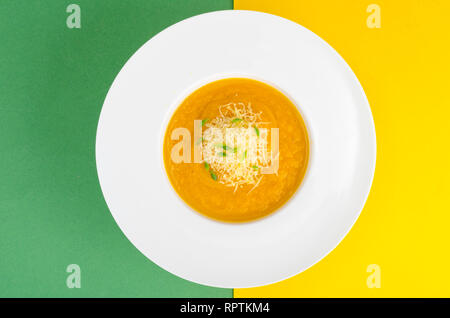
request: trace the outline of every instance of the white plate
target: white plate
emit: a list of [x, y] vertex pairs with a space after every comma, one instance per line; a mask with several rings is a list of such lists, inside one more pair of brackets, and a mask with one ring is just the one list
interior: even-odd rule
[[[359, 82], [345, 61], [325, 42], [309, 30], [291, 21], [270, 14], [233, 10], [204, 14], [184, 20], [166, 29], [151, 39], [132, 56], [120, 72], [111, 87], [104, 103], [97, 131], [96, 152], [98, 174], [104, 197], [115, 220], [128, 239], [149, 259], [166, 270], [187, 280], [206, 285], [231, 288], [253, 287], [273, 283], [298, 274], [317, 262], [333, 249], [343, 238], [359, 216], [369, 192], [375, 168], [376, 142], [373, 120], [368, 102]], [[307, 175], [299, 191], [282, 209], [261, 220], [243, 224], [225, 224], [203, 217], [186, 206], [171, 188], [163, 167], [162, 156], [162, 140], [166, 124], [172, 112], [183, 99], [196, 88], [212, 80], [229, 76], [238, 76], [256, 78], [275, 85], [293, 99], [300, 108], [308, 127], [311, 143], [311, 156]]]

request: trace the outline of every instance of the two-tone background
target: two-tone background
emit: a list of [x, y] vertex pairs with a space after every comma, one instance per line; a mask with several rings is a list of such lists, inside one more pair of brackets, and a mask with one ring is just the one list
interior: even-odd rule
[[[344, 0], [234, 0], [97, 0], [0, 0], [0, 297], [373, 297], [450, 297], [450, 123], [450, 24], [448, 17], [450, 2], [445, 0]], [[378, 144], [377, 165], [372, 190], [362, 214], [348, 235], [336, 249], [312, 268], [286, 281], [258, 288], [230, 290], [206, 287], [189, 282], [167, 273], [140, 254], [121, 232], [110, 214], [102, 196], [95, 168], [95, 138], [97, 122], [105, 96], [116, 75], [131, 55], [151, 37], [168, 26], [188, 17], [206, 12], [233, 8], [269, 12], [297, 22], [319, 35], [339, 52], [355, 72], [366, 92], [374, 116]], [[76, 27], [66, 20], [74, 13], [72, 3], [80, 9], [80, 26]], [[79, 271], [80, 288], [70, 279]]]

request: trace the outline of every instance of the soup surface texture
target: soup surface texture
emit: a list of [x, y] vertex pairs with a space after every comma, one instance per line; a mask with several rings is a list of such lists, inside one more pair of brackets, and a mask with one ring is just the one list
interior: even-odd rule
[[[279, 208], [291, 198], [298, 188], [304, 177], [309, 158], [309, 141], [304, 122], [295, 105], [283, 94], [275, 88], [259, 81], [243, 78], [229, 78], [213, 82], [201, 87], [188, 96], [175, 111], [168, 124], [163, 143], [163, 152], [165, 168], [169, 179], [176, 192], [191, 208], [212, 219], [227, 222], [247, 222], [267, 216]], [[195, 160], [194, 154], [201, 152], [200, 160]], [[183, 135], [177, 132], [180, 127], [187, 133]], [[180, 162], [182, 155], [184, 160]]]

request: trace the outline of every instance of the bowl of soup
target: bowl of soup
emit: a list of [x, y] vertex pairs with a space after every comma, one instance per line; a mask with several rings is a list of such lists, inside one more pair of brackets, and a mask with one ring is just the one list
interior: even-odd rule
[[98, 177], [103, 196], [113, 219], [132, 245], [159, 267], [181, 278], [204, 285], [228, 288], [246, 288], [274, 283], [300, 273], [317, 263], [338, 245], [356, 221], [366, 201], [373, 179], [376, 157], [376, 136], [369, 103], [357, 78], [343, 58], [321, 38], [297, 23], [266, 13], [233, 10], [207, 13], [184, 20], [169, 27], [146, 42], [127, 62], [116, 77], [105, 99], [99, 120], [96, 139], [96, 160]]

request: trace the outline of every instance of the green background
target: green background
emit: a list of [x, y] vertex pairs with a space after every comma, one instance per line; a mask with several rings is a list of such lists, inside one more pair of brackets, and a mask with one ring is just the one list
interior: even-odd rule
[[[171, 275], [148, 260], [126, 239], [114, 221], [104, 201], [97, 177], [95, 161], [95, 142], [96, 128], [101, 108], [108, 90], [118, 72], [132, 54], [155, 34], [170, 25], [188, 17], [205, 12], [232, 8], [232, 0], [110, 0], [36, 1], [0, 0], [0, 254], [0, 297], [232, 297], [232, 290], [213, 288], [195, 284]], [[77, 263], [81, 268], [81, 289], [69, 289], [66, 285], [66, 266]], [[68, 29], [66, 7], [73, 2], [81, 7], [81, 29]]]

